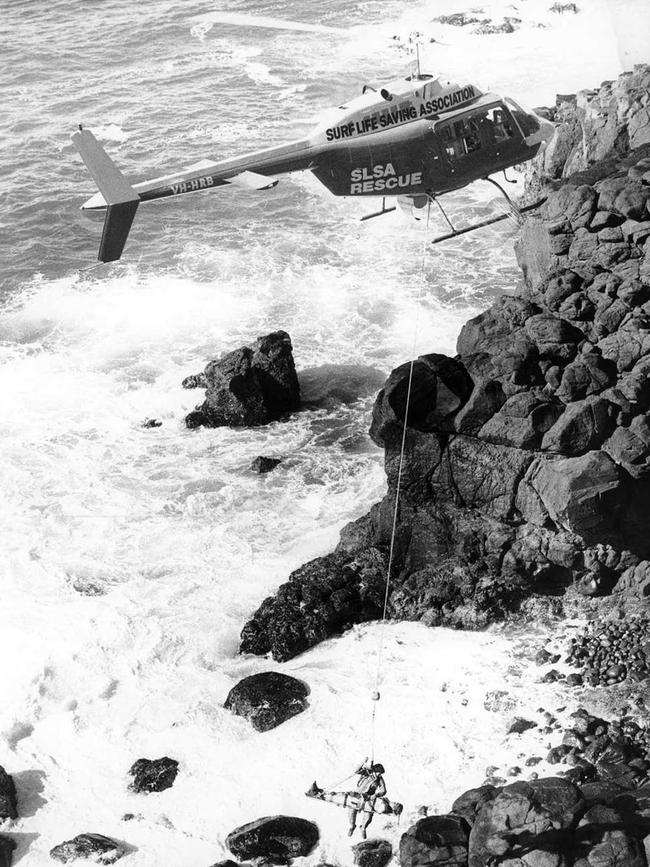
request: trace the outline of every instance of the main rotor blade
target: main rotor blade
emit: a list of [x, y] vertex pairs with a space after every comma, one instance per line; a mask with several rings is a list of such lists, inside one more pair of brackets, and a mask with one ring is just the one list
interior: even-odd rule
[[310, 24], [302, 22], [288, 21], [267, 16], [261, 16], [223, 11], [217, 11], [198, 16], [196, 20], [197, 24], [204, 25], [220, 23], [238, 26], [258, 27], [302, 32], [329, 33], [341, 34], [349, 32], [342, 28], [336, 28], [323, 25]]

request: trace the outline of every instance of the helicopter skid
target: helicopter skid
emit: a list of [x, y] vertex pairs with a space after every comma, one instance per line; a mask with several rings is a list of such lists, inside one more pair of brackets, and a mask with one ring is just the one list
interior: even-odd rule
[[[432, 239], [431, 243], [436, 244], [505, 220], [513, 218], [513, 212], [509, 212], [497, 215], [482, 221], [460, 229], [455, 229], [444, 213], [443, 213], [452, 230], [445, 234]], [[517, 215], [527, 213], [537, 209], [546, 201], [546, 197], [543, 198], [529, 205], [519, 208], [514, 205], [514, 213]], [[442, 207], [438, 201], [437, 203], [442, 211]]]

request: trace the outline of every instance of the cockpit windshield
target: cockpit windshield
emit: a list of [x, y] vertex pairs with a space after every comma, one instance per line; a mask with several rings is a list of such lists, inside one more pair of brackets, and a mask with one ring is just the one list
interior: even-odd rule
[[505, 101], [508, 105], [516, 121], [525, 137], [537, 132], [540, 130], [540, 125], [534, 116], [525, 112], [512, 98], [506, 97]]

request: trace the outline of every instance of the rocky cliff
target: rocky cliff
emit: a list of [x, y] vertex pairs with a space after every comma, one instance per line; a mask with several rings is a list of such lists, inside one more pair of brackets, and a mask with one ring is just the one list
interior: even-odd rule
[[634, 72], [576, 97], [562, 97], [548, 114], [558, 125], [557, 137], [530, 172], [529, 185], [545, 186], [546, 204], [524, 223], [516, 249], [525, 284], [525, 291], [506, 295], [461, 329], [455, 359], [433, 353], [414, 360], [408, 418], [405, 411], [411, 363], [394, 369], [377, 398], [370, 434], [384, 449], [388, 492], [369, 514], [344, 529], [337, 550], [298, 569], [273, 597], [266, 599], [243, 630], [241, 650], [285, 660], [352, 623], [377, 617], [382, 609], [404, 424], [406, 433], [389, 600], [390, 617], [468, 628], [479, 627], [511, 613], [559, 612], [568, 604], [645, 606], [650, 600], [650, 171], [650, 67], [637, 67]]

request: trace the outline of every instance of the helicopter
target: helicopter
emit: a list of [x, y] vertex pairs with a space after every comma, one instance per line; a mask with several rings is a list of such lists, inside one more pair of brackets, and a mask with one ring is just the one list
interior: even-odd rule
[[[493, 183], [506, 199], [513, 214], [538, 208], [542, 201], [518, 209], [501, 186], [490, 175], [508, 169], [531, 159], [548, 143], [556, 131], [552, 123], [523, 108], [510, 97], [482, 91], [474, 84], [421, 73], [418, 52], [415, 72], [379, 87], [365, 84], [360, 95], [326, 112], [308, 137], [219, 161], [202, 160], [166, 176], [131, 184], [88, 129], [80, 126], [71, 139], [100, 190], [80, 207], [84, 211], [106, 211], [98, 258], [101, 263], [120, 259], [139, 204], [229, 185], [248, 190], [263, 191], [276, 186], [280, 175], [309, 170], [334, 196], [382, 199], [381, 209], [360, 219], [371, 219], [396, 209], [385, 205], [389, 198], [416, 211], [436, 202], [452, 231], [432, 240], [437, 243], [508, 217], [508, 212], [462, 229], [455, 229], [438, 198], [481, 179]], [[308, 26], [310, 30], [331, 30], [324, 27]]]

